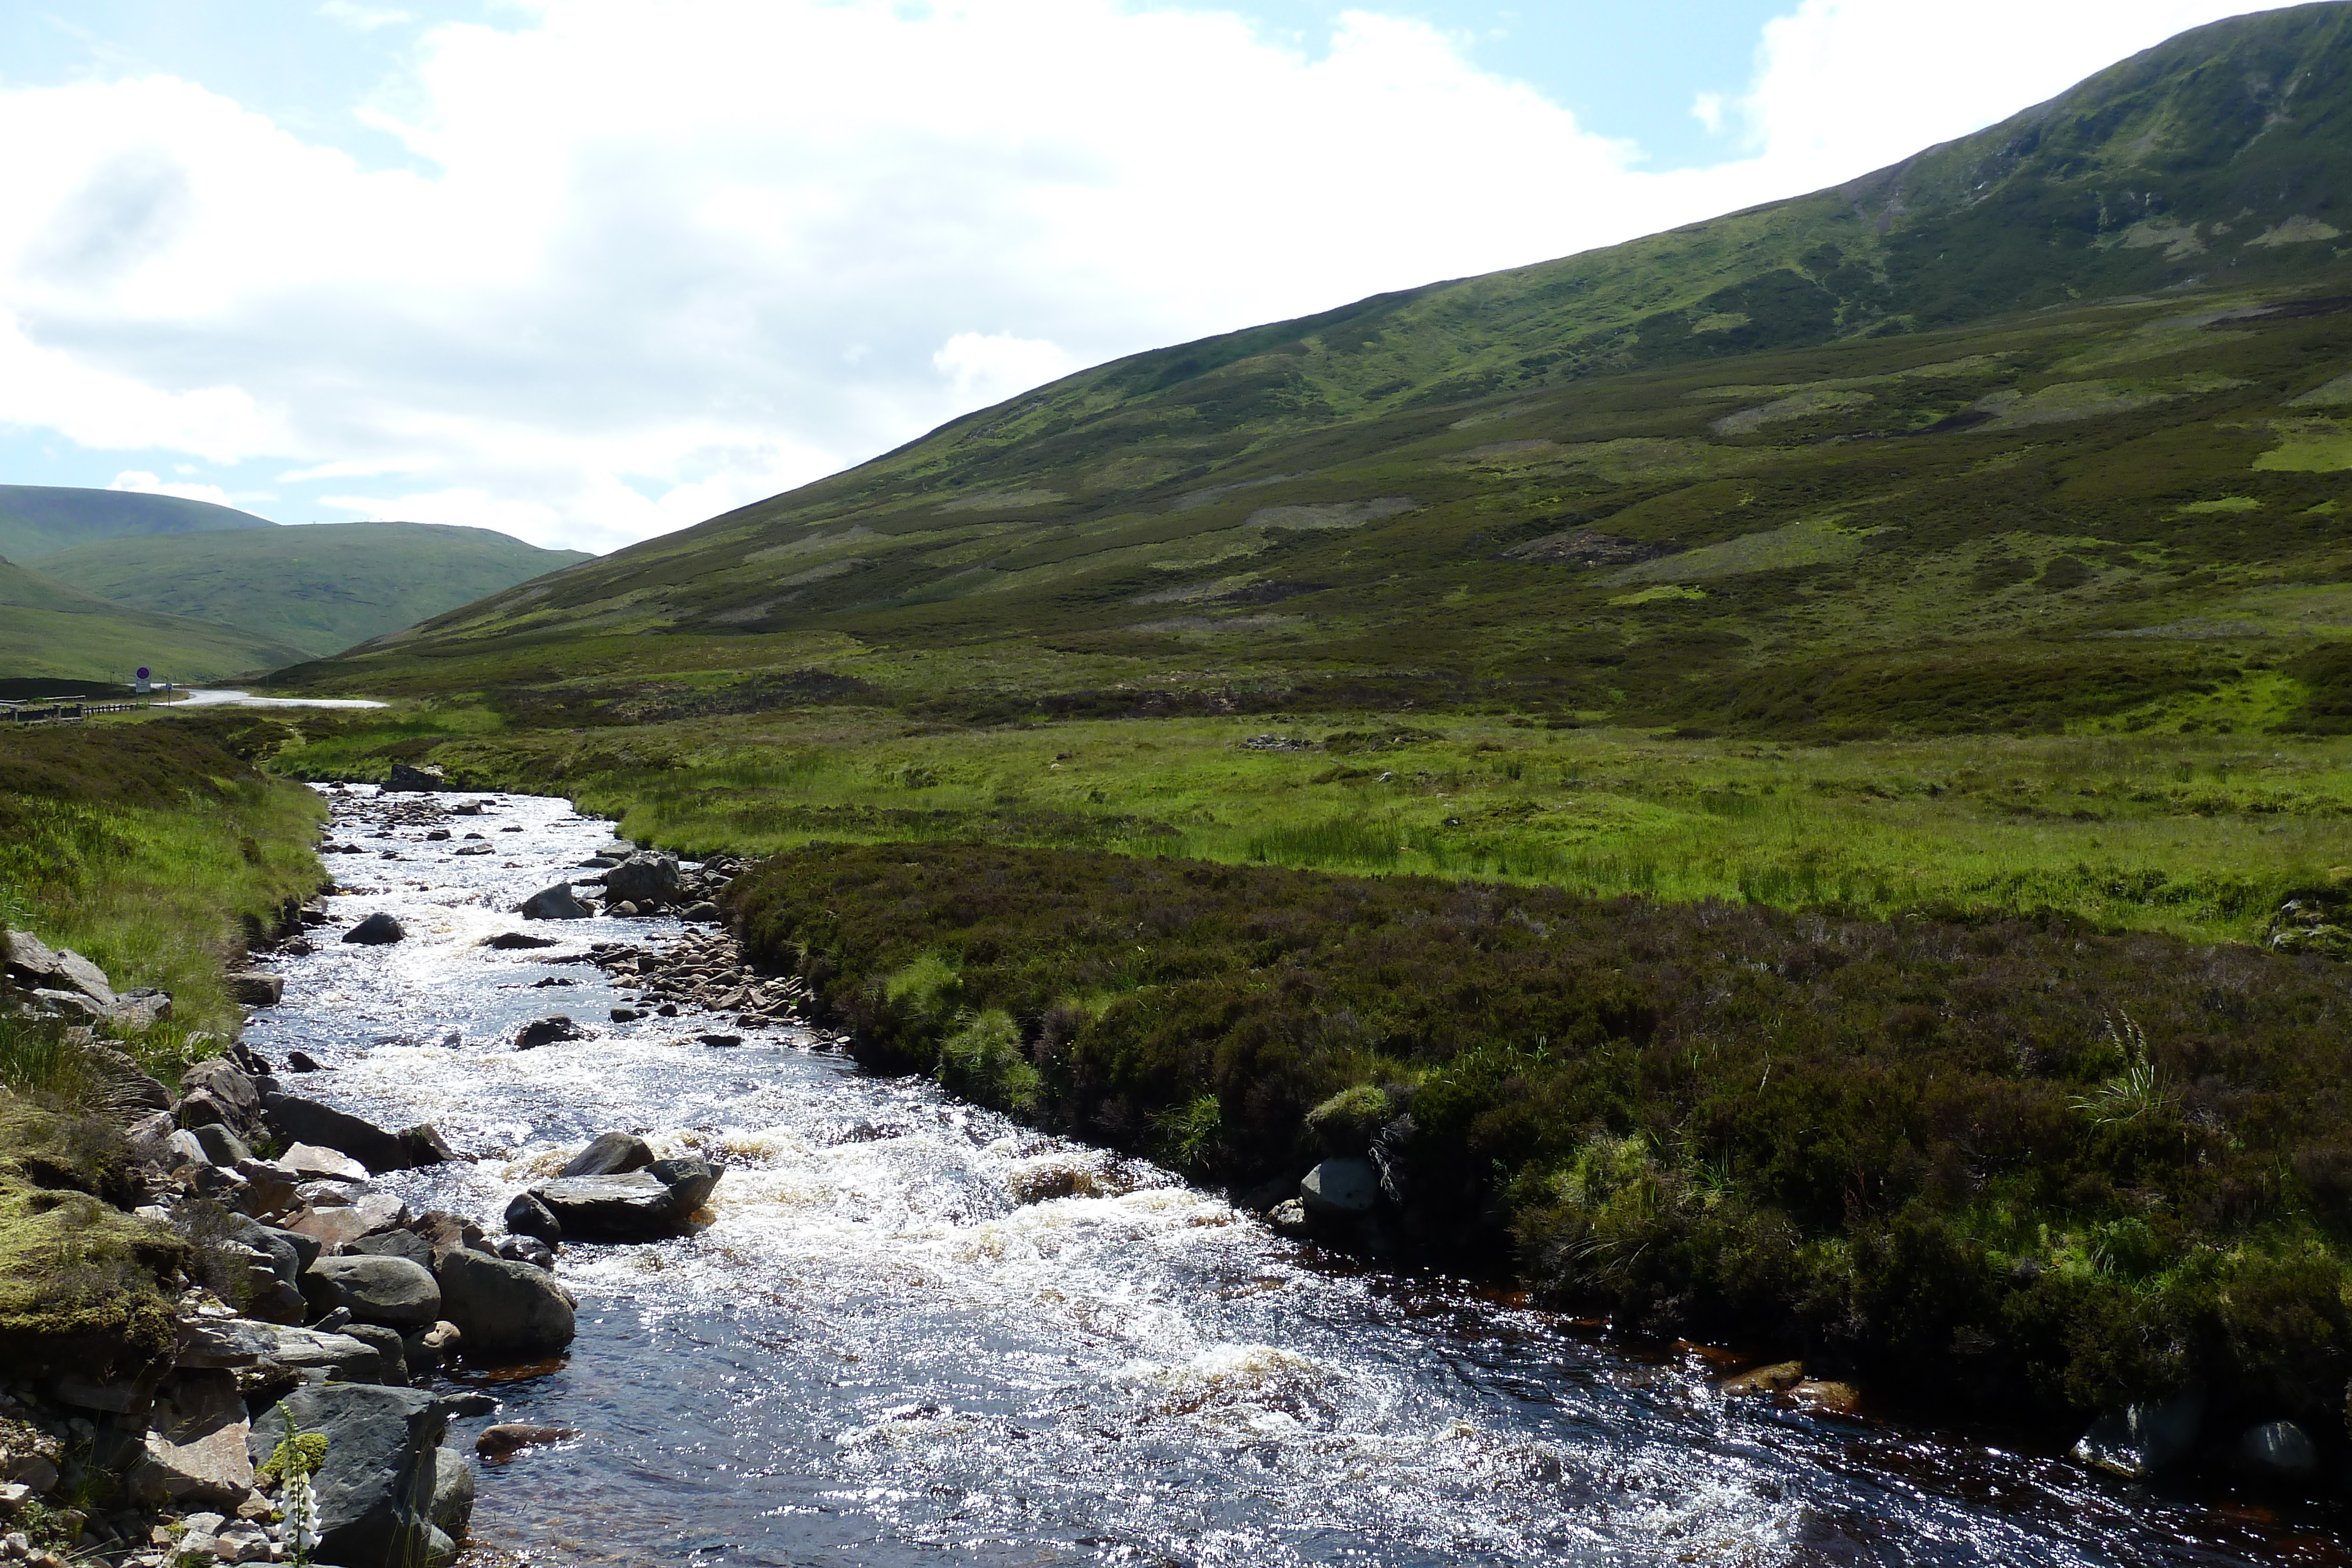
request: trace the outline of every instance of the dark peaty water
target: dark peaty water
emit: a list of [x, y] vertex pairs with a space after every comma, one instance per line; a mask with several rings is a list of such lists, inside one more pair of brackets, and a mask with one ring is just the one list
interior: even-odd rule
[[[346, 885], [318, 955], [283, 962], [287, 997], [248, 1032], [267, 1056], [304, 1048], [332, 1069], [293, 1084], [394, 1126], [429, 1120], [475, 1162], [383, 1180], [412, 1205], [465, 1211], [494, 1231], [507, 1198], [603, 1130], [641, 1130], [662, 1154], [698, 1152], [728, 1165], [707, 1232], [654, 1246], [567, 1247], [559, 1272], [581, 1298], [580, 1337], [561, 1364], [479, 1381], [503, 1400], [497, 1418], [579, 1427], [579, 1439], [484, 1469], [475, 1538], [549, 1562], [751, 1563], [2188, 1563], [2346, 1559], [2333, 1530], [2221, 1502], [2152, 1495], [2066, 1463], [1893, 1425], [1808, 1416], [1769, 1399], [1723, 1397], [1696, 1357], [1640, 1358], [1451, 1278], [1366, 1271], [1292, 1243], [1152, 1167], [1026, 1131], [917, 1082], [866, 1079], [795, 1030], [749, 1031], [737, 1050], [695, 1043], [712, 1019], [603, 1023], [615, 993], [576, 956], [591, 940], [674, 941], [673, 922], [604, 920], [532, 926], [564, 947], [501, 954], [478, 943], [522, 923], [508, 911], [610, 835], [558, 800], [496, 796], [488, 816], [448, 820], [498, 852], [462, 858], [413, 827], [373, 840], [387, 809], [364, 789], [335, 796], [336, 836], [403, 857], [336, 860]], [[518, 1053], [507, 1044], [519, 1022], [553, 1011], [593, 1024], [593, 1039]], [[394, 947], [342, 946], [332, 936], [375, 908], [395, 912], [410, 936]], [[1015, 1195], [1075, 1186], [1078, 1195], [1024, 1204]]]

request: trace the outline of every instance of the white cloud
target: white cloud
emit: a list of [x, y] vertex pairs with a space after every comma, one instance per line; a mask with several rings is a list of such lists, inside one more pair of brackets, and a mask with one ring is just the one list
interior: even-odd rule
[[1723, 94], [1713, 92], [1702, 92], [1696, 97], [1690, 111], [1711, 134], [1720, 133], [1724, 128], [1726, 112], [1726, 99]]
[[2200, 24], [2270, 7], [2235, 0], [1980, 0], [1966, 6], [1920, 5], [1916, 0], [1802, 0], [1790, 15], [1766, 24], [1756, 85], [1740, 107], [1758, 140], [1763, 163], [1815, 189], [1892, 162], [1932, 144], [1965, 134], [2060, 93], [2098, 69]]
[[956, 401], [970, 406], [985, 406], [1055, 380], [1081, 367], [1069, 354], [1049, 340], [1021, 339], [1011, 335], [962, 332], [951, 337], [932, 357], [933, 367], [950, 382]]
[[373, 31], [382, 27], [407, 23], [413, 20], [411, 14], [402, 11], [361, 5], [351, 0], [325, 0], [319, 7], [320, 14], [364, 32]]
[[[1738, 162], [1661, 176], [1528, 87], [1483, 73], [1430, 26], [1360, 11], [1342, 18], [1329, 50], [1312, 56], [1229, 15], [1101, 0], [980, 0], [916, 8], [884, 0], [540, 0], [491, 13], [512, 23], [435, 27], [362, 118], [406, 143], [415, 169], [371, 170], [195, 84], [156, 75], [0, 91], [0, 143], [44, 152], [0, 163], [0, 423], [56, 432], [89, 449], [272, 463], [306, 507], [503, 528], [540, 542], [610, 548], [773, 493], [900, 443], [961, 412], [1117, 354], [1328, 308], [1372, 292], [1548, 258], [1845, 178], [2012, 111], [2178, 26], [2246, 7], [2212, 0], [1983, 0], [1966, 11], [1902, 0], [1804, 0], [1766, 30], [1750, 93], [1694, 112], [1748, 139]], [[390, 9], [331, 0], [326, 12], [355, 26], [391, 25]]]
[[124, 471], [118, 474], [107, 487], [111, 490], [170, 496], [207, 502], [224, 507], [237, 507], [240, 504], [224, 489], [213, 485], [162, 482], [154, 473], [141, 471]]

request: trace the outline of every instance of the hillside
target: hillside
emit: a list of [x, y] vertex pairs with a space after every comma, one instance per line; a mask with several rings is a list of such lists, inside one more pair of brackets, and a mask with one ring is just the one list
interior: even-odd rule
[[121, 606], [18, 564], [0, 559], [0, 677], [51, 677], [94, 683], [128, 683], [137, 666], [153, 668], [157, 678], [193, 683], [269, 669], [300, 658], [300, 650], [212, 623]]
[[0, 485], [0, 555], [19, 561], [38, 559], [65, 549], [103, 539], [268, 528], [270, 520], [212, 503], [163, 495], [79, 487]]
[[[488, 600], [292, 680], [443, 692], [558, 682], [572, 723], [627, 706], [599, 672], [825, 668], [936, 712], [1111, 711], [1145, 703], [1480, 702], [1540, 712], [1713, 727], [2052, 725], [2105, 713], [2171, 723], [2166, 701], [2219, 698], [2254, 654], [2273, 664], [2349, 612], [2336, 510], [2352, 455], [2352, 325], [2335, 204], [2352, 185], [2352, 6], [2328, 3], [2189, 32], [2003, 124], [1832, 190], [1556, 263], [1415, 291], [1102, 366], [963, 420], [859, 468]], [[913, 655], [961, 648], [949, 666]]]
[[593, 559], [584, 552], [541, 549], [489, 529], [404, 522], [380, 522], [123, 538], [82, 545], [40, 558], [40, 571], [112, 601], [151, 612], [215, 622], [317, 657], [414, 624], [551, 571]]

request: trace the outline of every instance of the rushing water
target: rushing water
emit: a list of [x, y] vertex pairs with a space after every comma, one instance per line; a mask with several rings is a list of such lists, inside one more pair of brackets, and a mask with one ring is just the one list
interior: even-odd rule
[[[473, 1162], [383, 1180], [412, 1205], [467, 1212], [494, 1231], [507, 1198], [603, 1130], [640, 1131], [663, 1153], [700, 1152], [727, 1164], [707, 1232], [656, 1245], [567, 1248], [559, 1272], [581, 1298], [579, 1338], [562, 1363], [483, 1376], [507, 1419], [578, 1427], [578, 1439], [485, 1468], [475, 1538], [546, 1562], [750, 1563], [2185, 1563], [2347, 1560], [2331, 1528], [2119, 1485], [2057, 1458], [1717, 1394], [1701, 1357], [1631, 1355], [1559, 1319], [1448, 1278], [1369, 1271], [1276, 1238], [1254, 1220], [1148, 1166], [1034, 1133], [952, 1101], [926, 1082], [868, 1079], [802, 1030], [748, 1031], [736, 1050], [700, 1045], [692, 1016], [604, 1025], [616, 994], [578, 956], [591, 940], [674, 941], [674, 922], [596, 920], [534, 929], [567, 938], [562, 948], [499, 953], [479, 939], [521, 924], [509, 910], [610, 836], [558, 800], [494, 796], [488, 816], [449, 820], [499, 852], [461, 858], [413, 825], [380, 840], [387, 805], [362, 789], [333, 794], [336, 837], [402, 857], [336, 860], [346, 885], [317, 955], [283, 961], [287, 997], [247, 1032], [267, 1056], [303, 1048], [333, 1070], [293, 1084], [393, 1126], [430, 1120]], [[593, 1039], [514, 1052], [514, 1027], [554, 1011], [594, 1025]], [[332, 934], [378, 907], [396, 913], [410, 935], [392, 947], [343, 946]], [[1055, 1166], [1078, 1174], [1091, 1195], [1019, 1203]]]

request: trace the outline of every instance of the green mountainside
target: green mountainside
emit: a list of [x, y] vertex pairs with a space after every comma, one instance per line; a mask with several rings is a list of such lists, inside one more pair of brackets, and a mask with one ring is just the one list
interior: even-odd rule
[[383, 521], [114, 539], [87, 544], [40, 558], [40, 570], [109, 601], [152, 612], [215, 622], [317, 657], [404, 627], [549, 572], [593, 559], [584, 552], [542, 549], [491, 529]]
[[0, 559], [0, 674], [16, 678], [52, 677], [93, 683], [128, 683], [138, 666], [152, 667], [158, 678], [191, 683], [274, 668], [301, 657], [301, 650], [215, 623], [118, 605], [16, 563]]
[[2221, 722], [2327, 697], [2269, 672], [2352, 617], [2340, 509], [2352, 464], [2352, 267], [2334, 219], [2352, 181], [2352, 5], [2326, 3], [2194, 30], [2000, 125], [1834, 189], [1559, 262], [1423, 288], [1105, 365], [964, 419], [852, 471], [494, 597], [289, 679], [442, 694], [551, 684], [570, 723], [625, 716], [635, 679], [721, 681], [745, 670], [818, 667], [938, 714], [1147, 711], [1156, 705], [1465, 704], [1624, 722], [1781, 730]]
[[77, 487], [0, 484], [0, 555], [17, 560], [34, 559], [72, 547], [103, 539], [267, 528], [275, 526], [268, 519], [212, 503], [163, 495]]

